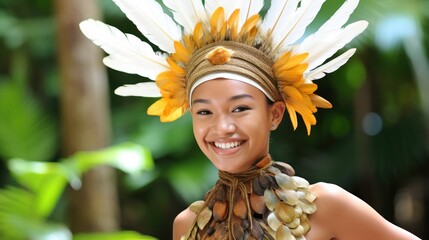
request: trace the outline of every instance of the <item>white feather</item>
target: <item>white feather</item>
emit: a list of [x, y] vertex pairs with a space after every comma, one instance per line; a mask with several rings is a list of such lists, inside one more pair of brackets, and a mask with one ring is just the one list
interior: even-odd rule
[[[286, 0], [282, 1], [271, 1], [271, 5], [265, 16], [263, 21], [260, 27], [261, 31], [271, 35], [271, 31], [275, 32], [279, 32], [287, 26], [289, 25], [295, 12], [297, 7], [300, 0]], [[279, 35], [281, 34], [276, 34]]]
[[183, 0], [179, 1], [175, 0], [163, 0], [166, 7], [170, 8], [173, 13], [174, 18], [176, 22], [183, 26], [185, 34], [192, 34], [195, 26], [199, 21], [206, 22], [208, 18], [203, 5], [202, 1], [188, 0]]
[[328, 62], [305, 74], [305, 79], [311, 81], [319, 79], [324, 77], [327, 73], [331, 73], [335, 71], [343, 65], [349, 60], [351, 56], [353, 56], [357, 49], [353, 48], [347, 51], [334, 59], [333, 59]]
[[239, 6], [240, 10], [240, 19], [238, 29], [241, 29], [242, 26], [248, 18], [254, 15], [259, 13], [263, 7], [264, 3], [264, 0], [243, 0], [239, 1], [236, 1], [241, 3], [241, 6]]
[[[317, 32], [319, 32], [322, 34], [329, 34], [329, 32], [334, 31], [342, 27], [348, 20], [350, 16], [356, 8], [358, 6], [359, 0], [346, 0], [342, 6], [336, 11], [334, 15], [319, 28]], [[314, 35], [318, 35], [317, 33]]]
[[309, 55], [306, 61], [309, 65], [307, 70], [309, 71], [315, 68], [321, 64], [327, 59], [334, 55], [338, 50], [342, 48], [348, 43], [365, 30], [369, 23], [365, 21], [359, 21], [348, 25], [344, 28], [331, 33], [329, 36], [324, 36], [324, 38], [311, 38], [311, 42], [307, 39], [300, 44], [294, 47], [293, 53], [297, 54], [307, 52]]
[[142, 82], [144, 83], [140, 83], [133, 85], [126, 85], [119, 87], [115, 89], [114, 93], [121, 96], [128, 96], [149, 97], [161, 97], [160, 89], [157, 86], [154, 82]]
[[348, 20], [351, 14], [356, 8], [359, 0], [347, 0], [336, 12], [331, 18], [327, 21], [314, 33], [310, 35], [305, 38], [302, 44], [304, 46], [309, 42], [315, 43], [320, 41], [320, 39], [332, 38], [332, 35], [337, 31], [343, 27], [343, 26]]
[[279, 22], [280, 25], [272, 30], [273, 46], [273, 51], [283, 50], [287, 48], [288, 46], [293, 44], [303, 36], [307, 27], [314, 19], [320, 10], [325, 0], [302, 0], [300, 7], [296, 11], [291, 13], [291, 16], [288, 22]]
[[154, 0], [113, 0], [121, 9], [126, 15], [137, 27], [142, 34], [161, 49], [169, 53], [174, 52], [174, 41], [179, 41], [182, 35], [180, 27], [167, 15], [164, 13], [160, 4]]
[[169, 67], [165, 57], [159, 55], [154, 52], [150, 45], [142, 41], [135, 36], [130, 34], [125, 34], [116, 28], [92, 19], [87, 19], [89, 20], [82, 21], [79, 26], [84, 35], [94, 42], [97, 45], [101, 47], [104, 51], [111, 55], [104, 59], [104, 63], [108, 66], [116, 70], [128, 73], [137, 74], [154, 80], [159, 73], [168, 69]]

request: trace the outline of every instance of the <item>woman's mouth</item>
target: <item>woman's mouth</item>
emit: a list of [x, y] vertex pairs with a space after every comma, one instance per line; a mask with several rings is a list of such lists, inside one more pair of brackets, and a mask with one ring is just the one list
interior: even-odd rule
[[235, 148], [241, 145], [242, 142], [240, 141], [234, 141], [232, 142], [214, 142], [215, 147], [222, 149], [228, 149]]

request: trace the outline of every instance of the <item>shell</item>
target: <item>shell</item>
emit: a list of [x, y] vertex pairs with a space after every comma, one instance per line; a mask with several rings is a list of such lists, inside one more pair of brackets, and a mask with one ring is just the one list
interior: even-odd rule
[[198, 214], [204, 206], [205, 202], [202, 200], [198, 201], [196, 201], [192, 203], [189, 207], [189, 208], [193, 213]]
[[264, 192], [265, 189], [260, 186], [262, 185], [260, 185], [258, 177], [257, 177], [252, 180], [252, 189], [254, 193], [260, 196], [261, 196], [265, 193]]
[[294, 240], [296, 239], [292, 234], [290, 229], [286, 226], [282, 226], [278, 228], [276, 232], [276, 239], [287, 240]]
[[299, 226], [301, 222], [300, 218], [296, 218], [298, 217], [294, 218], [292, 222], [288, 223], [286, 223], [286, 226], [292, 229], [293, 228], [295, 228]]
[[299, 236], [303, 236], [305, 233], [303, 226], [300, 225], [295, 228], [291, 228], [290, 230], [292, 234], [293, 235], [298, 237]]
[[273, 211], [277, 206], [279, 202], [279, 200], [273, 191], [269, 189], [266, 189], [264, 192], [264, 200], [267, 207], [270, 211]]
[[246, 219], [248, 213], [247, 208], [247, 207], [246, 203], [242, 197], [239, 197], [236, 202], [233, 209], [234, 215], [241, 219]]
[[197, 219], [197, 224], [199, 229], [203, 229], [207, 224], [210, 220], [212, 216], [212, 211], [208, 208], [206, 207], [198, 214]]
[[299, 201], [298, 195], [297, 195], [296, 191], [292, 190], [275, 190], [276, 195], [284, 202], [290, 205], [296, 205]]
[[275, 175], [275, 179], [277, 183], [282, 189], [287, 190], [293, 190], [297, 189], [297, 185], [293, 178], [285, 174], [281, 173], [282, 174], [277, 174]]
[[305, 179], [301, 177], [296, 176], [292, 176], [292, 177], [296, 184], [298, 188], [308, 188], [309, 186], [309, 182]]
[[271, 187], [271, 185], [270, 176], [268, 174], [258, 175], [258, 180], [260, 185], [263, 189], [267, 189]]
[[293, 221], [296, 216], [294, 207], [289, 205], [282, 202], [281, 201], [275, 209], [274, 208], [274, 213], [277, 218], [283, 223], [289, 223]]
[[270, 213], [267, 218], [267, 221], [269, 226], [272, 230], [277, 231], [278, 228], [283, 225], [280, 221], [276, 216], [274, 213]]
[[251, 208], [255, 213], [263, 215], [267, 208], [264, 201], [264, 197], [255, 194], [251, 194], [249, 199]]
[[213, 217], [215, 221], [220, 221], [226, 218], [227, 214], [227, 206], [226, 202], [215, 202], [214, 206], [213, 207]]
[[288, 175], [291, 176], [295, 175], [295, 172], [293, 168], [288, 164], [284, 162], [275, 162], [274, 165], [276, 167], [283, 173]]

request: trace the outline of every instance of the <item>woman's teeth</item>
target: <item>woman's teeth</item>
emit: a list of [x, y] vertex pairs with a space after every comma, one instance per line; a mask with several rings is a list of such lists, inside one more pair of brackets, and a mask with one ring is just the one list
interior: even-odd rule
[[226, 149], [234, 148], [239, 146], [240, 144], [240, 142], [238, 141], [236, 141], [234, 142], [223, 143], [217, 142], [214, 143], [217, 148]]

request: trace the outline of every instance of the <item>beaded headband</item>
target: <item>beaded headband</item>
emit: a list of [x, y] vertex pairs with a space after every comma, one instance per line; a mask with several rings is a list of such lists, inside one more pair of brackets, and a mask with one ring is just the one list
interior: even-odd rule
[[272, 1], [266, 14], [262, 20], [260, 14], [265, 0], [207, 0], [203, 1], [187, 0], [166, 0], [162, 1], [173, 17], [165, 13], [163, 8], [156, 0], [113, 0], [148, 40], [159, 47], [162, 52], [155, 52], [149, 44], [130, 34], [125, 34], [116, 28], [95, 20], [89, 19], [81, 22], [80, 27], [85, 35], [109, 54], [103, 61], [109, 67], [116, 70], [139, 75], [155, 81], [122, 86], [115, 90], [116, 95], [128, 96], [162, 97], [148, 108], [148, 114], [160, 116], [162, 122], [173, 121], [182, 116], [190, 107], [190, 94], [195, 84], [201, 84], [200, 79], [212, 80], [214, 76], [222, 76], [222, 73], [229, 73], [259, 88], [273, 101], [284, 101], [294, 129], [298, 127], [297, 112], [301, 116], [309, 134], [316, 121], [314, 114], [318, 108], [332, 108], [328, 101], [314, 93], [318, 86], [312, 82], [338, 69], [355, 53], [356, 49], [350, 49], [332, 59], [334, 54], [367, 28], [368, 22], [358, 21], [344, 26], [360, 0], [347, 0], [318, 30], [304, 38], [307, 26], [312, 22], [320, 10], [325, 0], [298, 0]]

